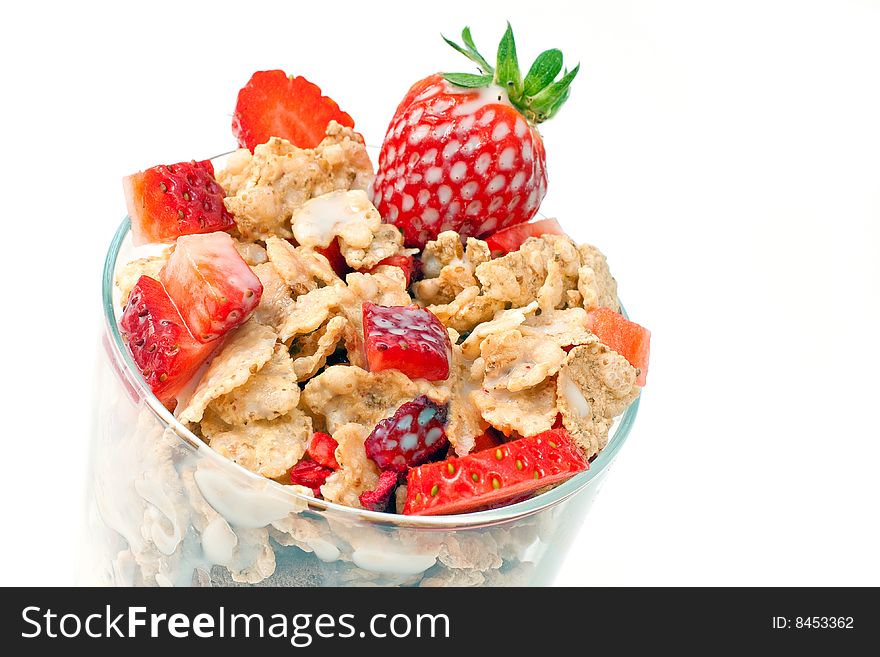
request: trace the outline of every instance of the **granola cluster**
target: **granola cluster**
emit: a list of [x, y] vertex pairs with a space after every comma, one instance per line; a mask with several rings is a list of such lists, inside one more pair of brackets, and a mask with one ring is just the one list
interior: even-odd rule
[[[300, 149], [276, 137], [250, 151], [236, 151], [216, 177], [227, 194], [224, 203], [235, 219], [235, 248], [263, 285], [263, 296], [248, 321], [230, 333], [177, 406], [176, 415], [221, 454], [254, 473], [290, 485], [289, 470], [302, 461], [314, 432], [326, 432], [335, 438], [338, 467], [319, 488], [323, 499], [359, 508], [361, 494], [376, 487], [380, 472], [365, 453], [364, 442], [379, 421], [392, 416], [400, 406], [422, 395], [447, 408], [446, 434], [453, 454], [463, 456], [473, 451], [477, 437], [492, 429], [510, 438], [534, 435], [562, 424], [589, 459], [605, 446], [613, 420], [639, 395], [638, 370], [589, 331], [588, 312], [600, 307], [619, 310], [616, 286], [604, 256], [591, 245], [578, 246], [563, 235], [528, 238], [518, 250], [494, 257], [485, 241], [445, 231], [420, 252], [404, 248], [402, 233], [384, 221], [365, 193], [374, 174], [361, 137], [332, 122], [322, 143], [314, 149]], [[398, 370], [369, 371], [364, 349], [363, 305], [368, 302], [382, 306], [421, 306], [435, 315], [448, 332], [451, 345], [449, 376], [437, 382], [410, 377]], [[126, 264], [117, 280], [124, 300], [141, 274], [157, 275], [169, 255], [163, 253]], [[415, 256], [421, 271], [411, 283], [401, 268], [386, 263], [387, 259]], [[347, 271], [339, 274], [327, 251], [335, 245]]]

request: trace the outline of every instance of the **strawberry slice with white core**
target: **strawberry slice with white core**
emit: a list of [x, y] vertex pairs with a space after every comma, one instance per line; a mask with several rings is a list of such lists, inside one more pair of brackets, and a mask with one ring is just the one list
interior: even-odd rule
[[407, 495], [403, 513], [409, 515], [441, 515], [468, 512], [517, 500], [547, 486], [561, 482], [589, 468], [587, 461], [563, 428], [512, 441], [491, 449], [420, 466], [409, 471], [407, 482]]
[[159, 165], [124, 178], [123, 183], [128, 212], [131, 219], [132, 237], [135, 245], [153, 242], [170, 242], [182, 235], [197, 234], [228, 230], [234, 226], [234, 220], [223, 204], [224, 191], [214, 178], [214, 170], [210, 161], [193, 161], [167, 165]]
[[387, 307], [365, 302], [363, 306], [363, 319], [366, 355], [370, 371], [374, 372], [389, 369], [397, 369], [413, 379], [421, 378], [434, 381], [447, 379], [449, 375], [449, 362], [451, 355], [451, 343], [445, 328], [436, 316], [429, 311], [415, 306], [403, 306]]
[[204, 344], [193, 338], [174, 304], [160, 282], [147, 276], [141, 276], [132, 290], [121, 317], [120, 324], [123, 339], [127, 342], [134, 361], [152, 391], [162, 403], [167, 403], [175, 397], [220, 343]]
[[160, 274], [160, 278], [169, 295], [179, 309], [190, 332], [201, 342], [210, 342], [243, 323], [258, 304], [262, 294], [262, 285], [257, 277], [236, 250], [232, 238], [226, 233], [218, 232], [203, 235], [185, 236], [178, 239], [176, 247]]

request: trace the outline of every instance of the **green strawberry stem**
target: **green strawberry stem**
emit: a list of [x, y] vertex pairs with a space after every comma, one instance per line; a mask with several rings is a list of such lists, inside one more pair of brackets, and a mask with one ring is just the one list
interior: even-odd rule
[[[571, 83], [579, 71], [579, 63], [570, 71], [563, 68], [563, 54], [557, 49], [546, 50], [537, 57], [524, 78], [520, 70], [512, 28], [508, 22], [506, 31], [499, 44], [495, 67], [490, 66], [476, 48], [469, 27], [465, 27], [462, 33], [463, 46], [445, 37], [446, 43], [476, 64], [480, 68], [481, 74], [465, 73], [444, 73], [443, 77], [452, 84], [466, 88], [482, 88], [495, 84], [506, 89], [510, 102], [531, 122], [537, 124], [552, 118], [569, 97]], [[563, 77], [557, 79], [561, 72]]]

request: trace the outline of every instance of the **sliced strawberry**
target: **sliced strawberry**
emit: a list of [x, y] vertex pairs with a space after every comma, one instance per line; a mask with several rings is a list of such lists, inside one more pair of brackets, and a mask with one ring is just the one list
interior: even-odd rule
[[236, 250], [232, 238], [226, 233], [218, 232], [203, 235], [185, 236], [179, 238], [174, 251], [160, 273], [160, 278], [168, 293], [180, 311], [191, 333], [201, 342], [210, 342], [245, 321], [259, 302], [262, 294], [262, 285], [257, 277]]
[[564, 231], [556, 219], [550, 218], [524, 224], [520, 224], [509, 227], [495, 233], [485, 239], [491, 252], [496, 253], [508, 253], [518, 250], [529, 237], [539, 237], [546, 234], [559, 235], [565, 235]]
[[588, 320], [588, 326], [603, 344], [626, 358], [632, 366], [640, 370], [636, 383], [640, 386], [645, 386], [649, 363], [650, 345], [650, 331], [606, 307], [601, 307], [589, 313]]
[[371, 491], [366, 491], [359, 496], [359, 500], [361, 504], [365, 509], [373, 511], [386, 511], [392, 495], [398, 483], [398, 473], [391, 471], [384, 471], [379, 475], [379, 480], [375, 489]]
[[328, 477], [333, 473], [332, 469], [323, 466], [313, 461], [307, 460], [303, 460], [293, 466], [289, 472], [289, 476], [291, 485], [300, 485], [311, 489], [316, 497], [320, 497], [321, 493], [320, 489]]
[[194, 162], [160, 165], [124, 178], [123, 183], [128, 212], [131, 219], [133, 242], [137, 245], [152, 242], [171, 242], [179, 236], [227, 230], [235, 226], [233, 217], [226, 209], [223, 202], [224, 192], [214, 178], [214, 170], [210, 161]]
[[335, 101], [322, 95], [320, 88], [302, 77], [287, 76], [282, 70], [256, 71], [247, 84], [239, 92], [232, 125], [232, 130], [240, 145], [253, 151], [254, 147], [267, 141], [272, 137], [280, 137], [301, 148], [314, 148], [323, 140], [329, 121], [334, 120], [345, 127], [354, 128], [354, 122], [348, 114], [340, 110]]
[[325, 467], [335, 470], [340, 467], [335, 457], [335, 451], [338, 446], [338, 442], [329, 435], [321, 432], [317, 432], [313, 434], [307, 449], [309, 455], [312, 460]]
[[387, 307], [365, 302], [363, 306], [363, 320], [366, 352], [369, 369], [374, 372], [389, 369], [397, 369], [413, 379], [444, 380], [448, 378], [451, 345], [447, 332], [438, 318], [429, 311], [415, 306], [403, 306]]
[[519, 439], [488, 450], [473, 453], [466, 456], [428, 464], [410, 470], [407, 482], [407, 495], [403, 513], [410, 515], [440, 515], [467, 512], [516, 500], [539, 489], [560, 482], [590, 467], [565, 430], [552, 430], [533, 436]]
[[220, 343], [203, 344], [193, 338], [174, 304], [160, 282], [147, 276], [141, 276], [132, 290], [121, 317], [120, 324], [123, 337], [127, 342], [134, 361], [150, 388], [162, 403], [170, 402]]
[[375, 266], [392, 266], [399, 267], [404, 273], [406, 280], [406, 285], [408, 288], [412, 280], [414, 269], [415, 268], [413, 256], [405, 255], [393, 255], [382, 260]]
[[399, 473], [426, 462], [433, 456], [447, 446], [448, 442], [445, 432], [446, 409], [436, 404], [423, 395], [410, 402], [403, 404], [392, 417], [381, 420], [366, 439], [364, 445], [367, 455], [382, 470], [392, 470]]
[[338, 238], [334, 238], [326, 248], [316, 247], [315, 251], [326, 257], [331, 267], [338, 276], [343, 279], [351, 270], [341, 252], [340, 247], [338, 242]]

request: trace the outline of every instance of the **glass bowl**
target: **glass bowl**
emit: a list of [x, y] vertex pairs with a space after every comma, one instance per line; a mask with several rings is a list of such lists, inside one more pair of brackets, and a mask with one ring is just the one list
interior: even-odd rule
[[589, 470], [534, 498], [502, 508], [461, 515], [417, 517], [365, 511], [303, 496], [284, 486], [254, 474], [219, 455], [183, 425], [155, 398], [140, 376], [118, 329], [118, 292], [114, 284], [116, 269], [133, 257], [129, 218], [125, 218], [114, 236], [104, 264], [102, 286], [104, 326], [98, 361], [87, 504], [87, 532], [79, 579], [86, 585], [185, 586], [249, 585], [302, 586], [388, 585], [411, 586], [499, 586], [552, 584], [560, 566], [619, 450], [626, 440], [638, 410], [638, 398], [614, 424], [607, 446], [593, 461]]

